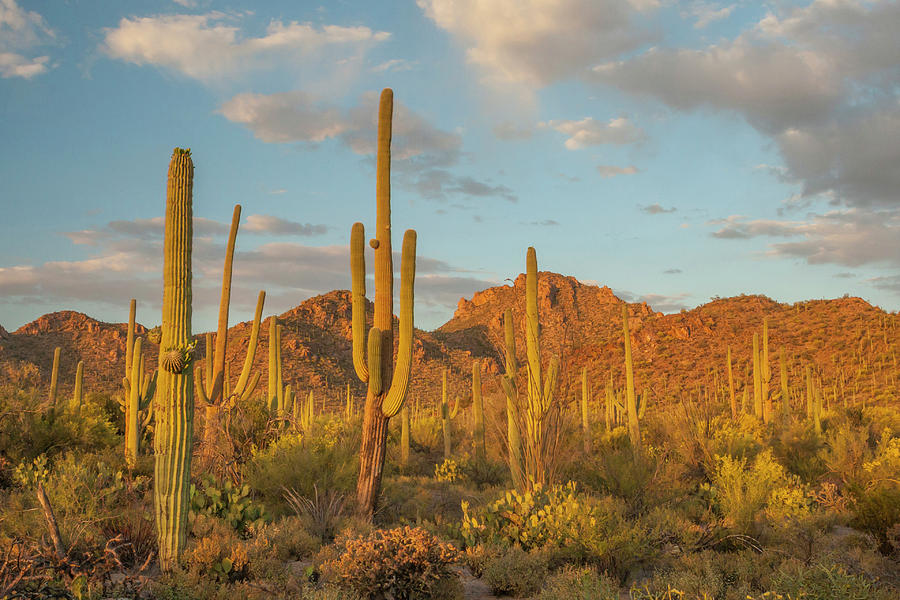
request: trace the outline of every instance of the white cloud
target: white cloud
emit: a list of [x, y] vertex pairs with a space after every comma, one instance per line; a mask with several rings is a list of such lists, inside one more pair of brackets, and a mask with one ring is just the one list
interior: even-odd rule
[[[126, 306], [130, 298], [138, 298], [141, 304], [160, 308], [163, 220], [158, 217], [131, 221], [115, 221], [93, 230], [85, 230], [68, 234], [74, 243], [91, 246], [94, 255], [81, 260], [51, 261], [38, 265], [19, 265], [0, 268], [0, 303], [29, 303], [54, 309], [77, 308], [80, 302], [119, 307]], [[270, 242], [252, 248], [239, 233], [234, 262], [232, 297], [233, 308], [247, 313], [254, 307], [259, 288], [267, 291], [266, 314], [283, 311], [312, 296], [335, 289], [349, 289], [350, 279], [347, 246], [310, 246], [295, 242]], [[417, 256], [416, 302], [439, 310], [431, 311], [433, 317], [450, 317], [460, 297], [492, 285], [491, 281], [468, 275], [466, 271], [434, 258]], [[203, 231], [211, 234], [205, 237], [197, 233], [196, 216], [192, 258], [194, 313], [218, 306], [227, 224], [206, 219], [199, 219]], [[273, 217], [252, 215], [242, 230], [257, 233], [281, 233], [300, 224]], [[401, 262], [398, 250], [394, 262], [398, 277]], [[371, 250], [367, 248], [367, 263], [372, 264]], [[428, 326], [440, 324], [429, 321]]]
[[[376, 148], [378, 95], [370, 92], [362, 95], [356, 105], [350, 108], [340, 108], [322, 101], [303, 91], [294, 91], [266, 95], [245, 93], [234, 96], [220, 107], [219, 111], [227, 120], [244, 125], [260, 140], [271, 143], [319, 143], [336, 139], [355, 153], [367, 156], [374, 155]], [[448, 169], [460, 163], [462, 140], [459, 134], [440, 130], [395, 99], [392, 126], [392, 168], [399, 184], [415, 190], [422, 196], [430, 199], [445, 200], [449, 197], [485, 198], [495, 197], [515, 202], [517, 196], [509, 187], [455, 174]]]
[[639, 171], [634, 165], [625, 167], [610, 165], [597, 165], [596, 170], [603, 178], [607, 178], [622, 175], [630, 175], [638, 173]]
[[[201, 15], [176, 14], [121, 19], [117, 27], [105, 29], [102, 50], [110, 57], [139, 65], [152, 65], [172, 70], [192, 78], [204, 81], [220, 80], [256, 68], [308, 60], [327, 48], [336, 48], [351, 55], [362, 53], [372, 45], [386, 40], [391, 34], [361, 26], [348, 27], [333, 25], [315, 26], [309, 23], [271, 21], [264, 35], [257, 37], [244, 36], [237, 24], [241, 17], [217, 12]], [[272, 63], [278, 59], [283, 63]]]
[[259, 215], [255, 214], [247, 217], [246, 222], [242, 229], [247, 232], [277, 235], [287, 235], [308, 236], [321, 235], [327, 233], [329, 226], [318, 224], [300, 223], [284, 219], [271, 215]]
[[497, 84], [520, 84], [533, 89], [578, 74], [597, 62], [633, 49], [649, 37], [633, 23], [633, 16], [638, 12], [655, 8], [657, 1], [593, 0], [497, 0], [490, 2], [475, 0], [417, 0], [417, 4], [438, 27], [447, 31], [465, 47], [468, 61], [482, 68], [488, 81]]
[[0, 77], [5, 78], [19, 77], [29, 79], [47, 71], [49, 67], [49, 55], [31, 56], [33, 49], [55, 39], [55, 32], [48, 27], [39, 13], [22, 9], [15, 0], [0, 0]]
[[852, 208], [811, 215], [806, 221], [749, 220], [741, 216], [732, 216], [707, 223], [720, 227], [711, 234], [719, 239], [747, 239], [760, 237], [775, 238], [798, 238], [793, 240], [769, 243], [766, 255], [777, 258], [799, 258], [810, 264], [833, 264], [851, 267], [866, 265], [885, 265], [900, 268], [900, 210], [886, 210], [874, 211]]
[[589, 146], [607, 144], [622, 145], [634, 143], [644, 138], [644, 131], [626, 117], [614, 118], [605, 123], [589, 117], [577, 121], [571, 120], [553, 120], [541, 125], [550, 127], [568, 136], [564, 146], [570, 150], [582, 149]]
[[652, 48], [625, 60], [601, 63], [593, 69], [597, 80], [633, 93], [650, 96], [678, 110], [713, 109], [737, 114], [774, 141], [784, 160], [783, 180], [802, 186], [801, 200], [821, 196], [849, 206], [897, 206], [900, 202], [900, 106], [896, 90], [900, 89], [900, 35], [900, 2], [870, 2], [862, 0], [817, 0], [803, 7], [787, 8], [783, 14], [770, 13], [753, 26], [736, 37], [701, 49], [675, 48]]
[[714, 22], [725, 19], [730, 16], [736, 6], [735, 4], [724, 6], [715, 4], [701, 1], [699, 2], [693, 2], [685, 12], [695, 19], [694, 27], [697, 29], [702, 29]]

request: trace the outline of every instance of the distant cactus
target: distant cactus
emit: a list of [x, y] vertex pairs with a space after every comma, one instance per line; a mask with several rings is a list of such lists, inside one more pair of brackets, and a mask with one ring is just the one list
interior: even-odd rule
[[401, 409], [401, 429], [400, 452], [400, 459], [401, 465], [405, 467], [409, 465], [410, 451], [410, 437], [411, 433], [410, 414], [411, 411], [407, 402], [406, 401]]
[[[396, 361], [391, 360], [393, 352], [393, 263], [391, 239], [390, 149], [392, 132], [393, 91], [385, 88], [381, 94], [379, 105], [376, 165], [376, 202], [377, 206], [376, 235], [371, 241], [375, 257], [375, 303], [374, 325], [367, 337], [365, 307], [365, 233], [363, 223], [355, 223], [351, 230], [352, 318], [353, 360], [355, 371], [362, 382], [369, 382], [363, 421], [359, 476], [357, 484], [357, 507], [363, 517], [371, 521], [375, 511], [383, 472], [389, 419], [400, 411], [407, 394], [411, 368], [414, 330], [413, 326], [416, 232], [412, 229], [405, 231], [401, 256], [401, 278], [398, 351]], [[373, 349], [373, 343], [379, 347], [376, 356], [365, 351]]]
[[443, 455], [446, 460], [451, 457], [451, 417], [448, 399], [447, 378], [447, 367], [442, 370], [442, 389], [441, 408], [442, 426], [443, 448]]
[[[176, 568], [186, 543], [186, 526], [190, 506], [189, 497], [194, 408], [192, 370], [188, 368], [179, 374], [163, 370], [159, 374], [154, 442], [155, 460], [155, 478], [154, 501], [157, 524], [160, 566], [164, 572]], [[175, 148], [169, 167], [166, 200], [163, 274], [164, 278], [162, 324], [161, 355], [169, 349], [187, 350], [191, 343], [192, 278], [191, 267], [192, 241], [192, 193], [193, 165], [189, 152]]]
[[583, 450], [586, 455], [590, 454], [591, 450], [591, 437], [589, 415], [589, 406], [590, 392], [587, 368], [583, 366], [581, 376], [581, 387], [582, 391], [581, 398], [581, 422], [583, 442]]
[[76, 371], [72, 402], [72, 404], [76, 411], [80, 411], [83, 401], [83, 375], [84, 365], [83, 361], [79, 361], [76, 367]]
[[51, 380], [49, 394], [49, 404], [52, 410], [56, 405], [58, 390], [58, 380], [60, 360], [61, 350], [60, 346], [54, 349], [54, 354], [51, 373]]
[[732, 361], [731, 348], [730, 345], [727, 349], [726, 361], [730, 403], [731, 413], [733, 419], [737, 418], [738, 411], [732, 367]]
[[278, 419], [287, 419], [289, 407], [293, 406], [293, 396], [290, 392], [290, 386], [283, 386], [281, 347], [281, 339], [283, 326], [277, 323], [277, 317], [271, 316], [269, 323], [268, 348], [268, 403], [270, 415]]

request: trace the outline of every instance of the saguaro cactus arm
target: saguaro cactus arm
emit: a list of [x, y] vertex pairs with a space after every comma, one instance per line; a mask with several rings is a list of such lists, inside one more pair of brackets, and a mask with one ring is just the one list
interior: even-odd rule
[[[238, 396], [241, 400], [245, 400], [252, 393], [259, 381], [260, 373], [256, 374], [251, 382], [250, 376], [257, 348], [262, 314], [265, 300], [265, 291], [260, 291], [258, 297], [254, 318], [251, 329], [251, 333], [243, 367], [237, 383], [232, 393]], [[248, 388], [248, 382], [252, 384]]]
[[350, 244], [351, 266], [351, 300], [353, 359], [354, 368], [359, 379], [364, 383], [368, 381], [369, 373], [365, 355], [366, 345], [365, 329], [366, 325], [365, 300], [366, 287], [365, 278], [365, 232], [363, 223], [356, 222], [352, 227]]
[[411, 369], [414, 328], [414, 294], [416, 246], [417, 235], [415, 231], [410, 229], [405, 232], [402, 248], [401, 267], [401, 307], [399, 321], [399, 332], [398, 351], [390, 388], [382, 404], [382, 411], [386, 417], [390, 418], [398, 413], [407, 394]]

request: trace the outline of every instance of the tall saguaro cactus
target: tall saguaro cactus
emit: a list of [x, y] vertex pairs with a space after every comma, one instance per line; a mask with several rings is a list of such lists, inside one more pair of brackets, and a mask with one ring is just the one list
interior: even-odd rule
[[[635, 394], [632, 356], [631, 339], [628, 320], [628, 314], [627, 305], [623, 304], [622, 309], [625, 352], [626, 387], [626, 408], [629, 438], [633, 449], [637, 451], [641, 450], [641, 443], [639, 417], [637, 401]], [[644, 400], [646, 404], [646, 397]]]
[[442, 427], [443, 449], [443, 455], [445, 459], [450, 458], [452, 449], [451, 436], [451, 417], [449, 404], [447, 378], [448, 371], [445, 367], [442, 372], [442, 392], [441, 405]]
[[[383, 471], [389, 419], [399, 412], [407, 393], [412, 359], [416, 232], [411, 229], [404, 233], [401, 260], [401, 280], [398, 353], [395, 362], [391, 360], [393, 353], [393, 270], [391, 236], [390, 169], [393, 102], [393, 91], [387, 88], [382, 91], [379, 104], [376, 167], [376, 233], [370, 244], [374, 250], [375, 292], [374, 327], [366, 334], [365, 295], [366, 291], [364, 246], [365, 232], [363, 223], [354, 223], [351, 232], [351, 244], [353, 364], [357, 375], [368, 387], [364, 412], [360, 458], [360, 470], [357, 486], [357, 508], [363, 517], [371, 520], [374, 514]], [[390, 388], [384, 386], [389, 380]]]
[[144, 371], [144, 357], [141, 338], [135, 339], [136, 300], [132, 299], [130, 303], [128, 327], [126, 334], [126, 350], [125, 373], [123, 380], [124, 397], [120, 402], [120, 408], [125, 414], [125, 458], [129, 467], [133, 467], [140, 451], [140, 442], [143, 430], [148, 426], [153, 414], [152, 401], [156, 387], [158, 375], [157, 369], [148, 377]]
[[154, 439], [155, 463], [155, 479], [154, 500], [157, 524], [160, 567], [169, 572], [177, 565], [186, 543], [186, 527], [190, 506], [189, 497], [194, 404], [193, 389], [193, 371], [190, 366], [194, 346], [191, 342], [192, 284], [191, 260], [192, 248], [192, 199], [193, 165], [189, 150], [175, 148], [169, 167], [166, 201], [163, 274], [164, 280], [160, 359], [161, 371], [159, 376], [155, 410], [156, 424]]
[[558, 356], [552, 357], [545, 374], [542, 374], [539, 315], [537, 297], [538, 275], [536, 253], [534, 247], [529, 247], [526, 256], [526, 310], [525, 321], [527, 393], [524, 411], [518, 411], [518, 422], [524, 422], [525, 436], [522, 447], [524, 451], [524, 472], [527, 486], [544, 485], [548, 482], [554, 458], [553, 453], [555, 440], [551, 436], [551, 428], [556, 425], [553, 418], [558, 407], [554, 404], [559, 366]]
[[57, 399], [58, 387], [58, 378], [60, 362], [61, 350], [60, 346], [54, 349], [54, 354], [51, 373], [51, 380], [49, 394], [49, 402], [51, 409], [55, 407]]
[[732, 367], [731, 347], [728, 345], [726, 361], [727, 367], [727, 373], [729, 390], [732, 419], [736, 419], [737, 417], [738, 410], [735, 392], [735, 388]]
[[473, 404], [473, 428], [474, 450], [475, 459], [480, 462], [484, 461], [486, 456], [485, 433], [481, 373], [481, 361], [476, 359], [473, 363], [472, 372]]
[[583, 450], [586, 455], [590, 454], [591, 450], [591, 437], [589, 417], [589, 405], [590, 393], [587, 366], [582, 368], [581, 379], [581, 386], [582, 390], [581, 399], [581, 421], [583, 441]]

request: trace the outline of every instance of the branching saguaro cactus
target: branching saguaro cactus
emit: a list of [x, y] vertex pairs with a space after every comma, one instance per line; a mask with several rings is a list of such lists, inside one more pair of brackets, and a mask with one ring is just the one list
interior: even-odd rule
[[506, 397], [507, 431], [508, 459], [513, 483], [516, 488], [522, 490], [525, 484], [521, 437], [519, 425], [518, 402], [518, 395], [516, 383], [516, 376], [518, 372], [518, 367], [516, 359], [516, 349], [512, 313], [511, 309], [507, 308], [504, 312], [503, 318], [504, 328], [505, 372], [500, 380]]
[[[401, 263], [401, 280], [398, 351], [395, 364], [391, 359], [393, 352], [393, 268], [391, 239], [390, 168], [393, 102], [393, 91], [385, 88], [381, 94], [379, 105], [376, 168], [376, 198], [377, 210], [376, 233], [370, 244], [375, 252], [375, 301], [374, 324], [366, 337], [365, 292], [365, 231], [362, 223], [354, 223], [351, 233], [352, 315], [353, 359], [356, 374], [368, 387], [364, 412], [360, 456], [360, 470], [357, 486], [357, 507], [361, 516], [371, 520], [374, 514], [383, 471], [389, 419], [399, 412], [407, 393], [412, 359], [416, 232], [410, 229], [404, 233]], [[391, 386], [385, 390], [383, 384], [389, 381]]]
[[[633, 449], [639, 452], [641, 449], [641, 442], [638, 407], [635, 394], [632, 356], [631, 339], [629, 327], [627, 305], [623, 304], [622, 309], [625, 353], [626, 387], [626, 409], [628, 424], [628, 432], [630, 441]], [[646, 408], [646, 397], [643, 404]]]
[[140, 452], [140, 443], [144, 431], [152, 419], [152, 400], [155, 393], [158, 375], [157, 369], [149, 377], [145, 374], [144, 355], [142, 351], [142, 338], [134, 339], [136, 310], [136, 300], [132, 298], [130, 305], [128, 327], [126, 335], [126, 348], [125, 375], [122, 380], [124, 396], [120, 403], [120, 408], [125, 414], [125, 458], [129, 467], [133, 467]]
[[169, 166], [166, 201], [163, 274], [164, 280], [160, 361], [161, 368], [155, 405], [156, 427], [154, 436], [155, 468], [154, 501], [158, 534], [160, 567], [165, 571], [171, 571], [177, 564], [185, 547], [187, 518], [190, 508], [189, 497], [194, 404], [193, 391], [193, 372], [190, 365], [194, 347], [191, 340], [192, 284], [191, 260], [192, 248], [192, 193], [193, 165], [189, 151], [176, 148]]
[[527, 359], [526, 370], [527, 394], [524, 408], [515, 402], [517, 424], [524, 423], [525, 434], [522, 446], [524, 462], [525, 485], [530, 487], [548, 484], [555, 457], [554, 453], [556, 442], [554, 435], [558, 422], [558, 408], [555, 398], [559, 368], [558, 356], [552, 357], [545, 375], [542, 375], [539, 316], [537, 298], [538, 271], [535, 249], [529, 246], [526, 257], [526, 300], [525, 333]]
[[[195, 376], [196, 395], [205, 409], [204, 413], [203, 458], [208, 463], [212, 459], [218, 444], [219, 433], [222, 427], [222, 416], [233, 408], [236, 402], [246, 400], [254, 391], [262, 374], [258, 371], [250, 378], [259, 335], [260, 322], [265, 299], [265, 291], [260, 291], [251, 330], [251, 334], [241, 374], [235, 388], [225, 393], [228, 386], [227, 376], [225, 368], [234, 251], [241, 213], [241, 205], [235, 205], [225, 256], [214, 357], [210, 351], [210, 337], [207, 335], [207, 378], [204, 386], [201, 376], [201, 369], [198, 364]], [[211, 374], [209, 367], [212, 362]]]

